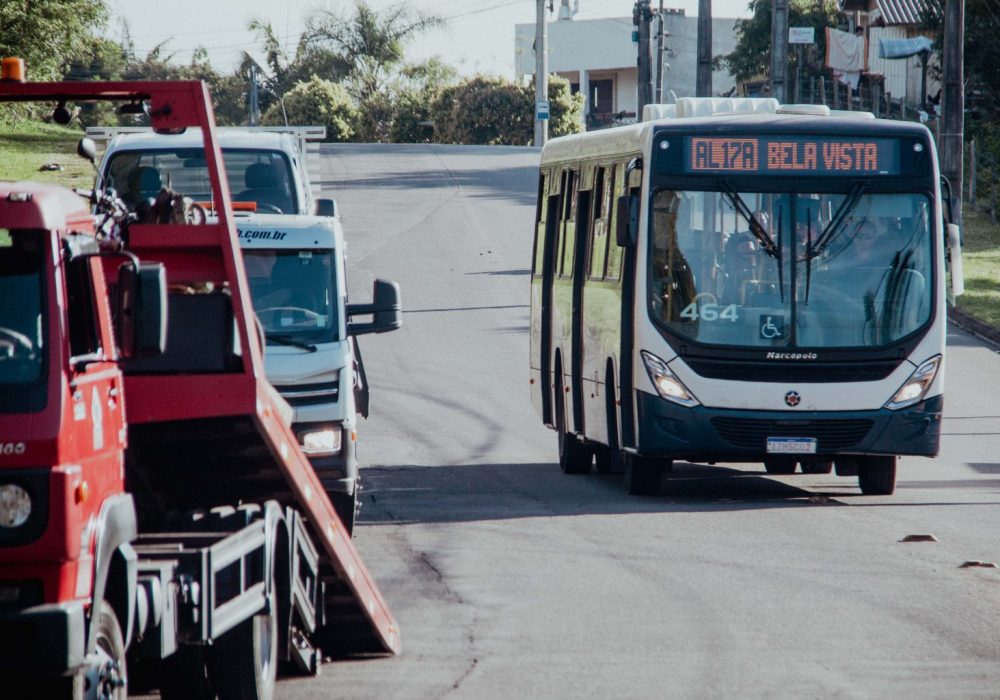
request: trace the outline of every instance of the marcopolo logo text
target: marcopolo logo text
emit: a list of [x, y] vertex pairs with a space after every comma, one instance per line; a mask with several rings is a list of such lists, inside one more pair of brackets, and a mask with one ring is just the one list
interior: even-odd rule
[[766, 359], [775, 360], [814, 360], [818, 359], [818, 354], [805, 352], [806, 353], [786, 352], [768, 352], [766, 355]]

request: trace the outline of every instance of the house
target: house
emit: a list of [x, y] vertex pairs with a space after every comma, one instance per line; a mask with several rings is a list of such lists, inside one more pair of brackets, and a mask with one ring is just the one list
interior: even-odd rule
[[[853, 13], [854, 25], [866, 28], [867, 37], [867, 72], [871, 75], [882, 75], [884, 92], [894, 100], [901, 100], [911, 104], [920, 102], [923, 88], [924, 68], [921, 55], [898, 59], [879, 58], [880, 39], [910, 39], [922, 36], [933, 38], [930, 32], [920, 30], [919, 26], [926, 12], [941, 12], [936, 0], [840, 0], [841, 10], [847, 13]], [[933, 76], [936, 72], [930, 68], [937, 62], [937, 56], [931, 55], [926, 57], [931, 63], [926, 71], [927, 95], [934, 95], [940, 88], [940, 84]]]
[[[561, 13], [561, 19], [548, 24], [549, 71], [569, 79], [574, 92], [582, 92], [585, 97], [584, 111], [587, 129], [610, 125], [617, 118], [634, 119], [638, 101], [637, 76], [637, 44], [632, 41], [633, 25], [631, 17], [584, 20], [572, 19], [569, 13]], [[697, 17], [687, 17], [682, 9], [665, 12], [663, 95], [695, 96], [697, 57]], [[522, 79], [535, 75], [535, 24], [515, 24], [515, 65], [518, 76]], [[736, 46], [735, 19], [713, 18], [713, 56], [732, 52]], [[726, 70], [713, 71], [713, 93], [725, 94], [735, 88], [735, 82]], [[656, 75], [655, 51], [658, 22], [655, 16], [652, 22], [653, 79]]]

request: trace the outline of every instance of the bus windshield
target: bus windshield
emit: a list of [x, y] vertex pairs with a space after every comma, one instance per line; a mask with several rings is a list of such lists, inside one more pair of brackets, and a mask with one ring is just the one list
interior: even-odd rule
[[850, 193], [815, 193], [713, 192], [658, 190], [653, 194], [649, 242], [649, 303], [653, 318], [668, 331], [693, 341], [720, 346], [778, 348], [858, 348], [887, 346], [914, 332], [930, 321], [933, 294], [931, 265], [933, 251], [930, 201], [924, 194], [869, 194], [859, 187]]
[[297, 250], [244, 250], [243, 254], [255, 312], [263, 327], [268, 343], [272, 345], [289, 345], [315, 351], [314, 344], [338, 341], [339, 329], [337, 290], [335, 280], [333, 251], [327, 250], [301, 251]]
[[0, 385], [35, 383], [41, 379], [44, 365], [43, 361], [44, 319], [42, 299], [43, 289], [42, 265], [43, 261], [42, 238], [38, 231], [0, 229]]

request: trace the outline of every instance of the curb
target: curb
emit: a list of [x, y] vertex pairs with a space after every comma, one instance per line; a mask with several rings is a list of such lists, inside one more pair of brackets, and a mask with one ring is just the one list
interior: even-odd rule
[[989, 325], [972, 317], [956, 308], [952, 307], [947, 311], [949, 320], [959, 327], [977, 337], [993, 345], [995, 349], [1000, 349], [1000, 329]]

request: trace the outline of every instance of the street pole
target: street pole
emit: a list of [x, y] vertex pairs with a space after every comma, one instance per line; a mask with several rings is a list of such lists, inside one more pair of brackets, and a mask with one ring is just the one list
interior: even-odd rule
[[712, 97], [712, 15], [711, 0], [699, 0], [699, 15], [698, 13], [696, 96], [701, 97]]
[[777, 99], [779, 103], [786, 103], [786, 90], [788, 57], [788, 45], [789, 11], [788, 0], [774, 0], [772, 7], [771, 64], [770, 69], [771, 97]]
[[658, 19], [658, 26], [656, 50], [656, 69], [654, 94], [655, 104], [662, 104], [663, 64], [663, 44], [665, 27], [664, 4], [664, 0], [659, 0], [659, 7], [657, 15]]
[[947, 0], [944, 22], [943, 70], [944, 80], [941, 102], [943, 112], [939, 146], [942, 174], [951, 183], [952, 195], [951, 204], [954, 224], [962, 224], [964, 103], [964, 87], [963, 83], [964, 65], [963, 51], [964, 45], [964, 0]]
[[634, 9], [633, 22], [638, 28], [638, 48], [637, 65], [638, 69], [637, 110], [637, 121], [641, 120], [644, 106], [652, 102], [651, 70], [650, 23], [652, 13], [650, 7], [650, 0], [637, 0]]
[[[548, 136], [548, 83], [547, 79], [548, 73], [547, 41], [546, 0], [537, 0], [535, 49], [536, 59], [535, 82], [536, 86], [535, 97], [535, 118], [534, 145], [539, 147], [544, 146]], [[541, 104], [546, 106], [545, 112], [542, 114]]]

